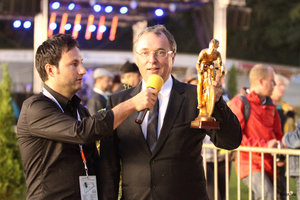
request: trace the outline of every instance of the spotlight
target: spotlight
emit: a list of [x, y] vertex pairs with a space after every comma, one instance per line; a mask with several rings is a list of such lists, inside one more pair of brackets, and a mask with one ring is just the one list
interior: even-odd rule
[[49, 21], [49, 23], [47, 35], [48, 37], [52, 37], [53, 33], [53, 28], [52, 30], [51, 25], [54, 26], [51, 24], [55, 23], [56, 19], [56, 12], [52, 12], [54, 13], [51, 13]]
[[108, 28], [104, 25], [103, 25], [101, 26], [100, 27], [100, 32], [104, 33], [107, 29]]
[[14, 28], [19, 28], [21, 25], [21, 21], [19, 20], [15, 20], [13, 24]]
[[91, 38], [91, 32], [94, 32], [90, 30], [92, 30], [91, 26], [93, 25], [94, 19], [94, 15], [89, 15], [88, 20], [86, 27], [85, 39], [88, 40]]
[[80, 23], [81, 21], [81, 14], [76, 14], [74, 23], [72, 35], [75, 40], [78, 36], [78, 31], [80, 31], [81, 27]]
[[25, 21], [23, 25], [24, 28], [27, 29], [31, 27], [31, 22], [29, 21]]
[[116, 16], [114, 16], [112, 20], [111, 28], [109, 38], [110, 41], [114, 41], [117, 29], [118, 23], [118, 17]]
[[51, 30], [55, 30], [57, 28], [57, 24], [54, 22], [52, 23], [51, 23], [49, 27], [50, 27]]
[[98, 4], [97, 4], [93, 6], [94, 11], [96, 12], [100, 12], [101, 10], [101, 6]]
[[104, 27], [105, 21], [105, 16], [101, 16], [99, 20], [97, 34], [96, 33], [96, 38], [97, 40], [101, 40], [103, 36], [103, 31], [101, 29], [103, 25]]
[[58, 2], [53, 2], [52, 7], [52, 9], [56, 10], [57, 9], [60, 7], [60, 3]]
[[67, 22], [68, 18], [68, 14], [66, 13], [65, 12], [62, 16], [61, 22], [60, 25], [59, 33], [65, 34], [63, 33], [65, 33], [65, 26]]
[[131, 1], [130, 6], [132, 10], [133, 8], [133, 10], [137, 8], [138, 4], [137, 1]]
[[91, 27], [90, 25], [88, 29], [90, 32], [94, 32], [96, 30], [96, 26], [94, 25], [91, 25]]
[[96, 4], [97, 0], [89, 0], [89, 2], [90, 6], [94, 6]]
[[75, 31], [80, 31], [82, 27], [80, 24], [76, 24], [74, 28], [75, 28]]
[[176, 11], [177, 5], [175, 3], [171, 3], [169, 6], [169, 10], [174, 13]]
[[120, 8], [120, 13], [122, 14], [126, 14], [128, 12], [128, 8], [125, 6], [124, 6]]
[[69, 10], [73, 10], [75, 8], [75, 4], [74, 3], [70, 3], [68, 7]]
[[111, 6], [107, 6], [105, 9], [106, 14], [107, 13], [111, 13], [113, 11], [113, 7]]
[[164, 13], [164, 11], [163, 10], [159, 8], [160, 9], [156, 9], [155, 11], [155, 15], [159, 17], [163, 15]]
[[71, 29], [72, 25], [69, 23], [67, 23], [64, 27], [66, 31], [69, 31]]

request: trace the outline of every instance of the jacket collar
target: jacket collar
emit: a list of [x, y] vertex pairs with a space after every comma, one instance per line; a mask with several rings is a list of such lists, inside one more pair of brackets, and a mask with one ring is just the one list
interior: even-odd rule
[[[256, 104], [261, 105], [262, 105], [262, 103], [260, 100], [259, 96], [254, 92], [256, 91], [253, 91], [248, 94], [245, 95], [248, 97], [249, 101], [251, 101]], [[266, 97], [266, 101], [263, 105], [272, 106], [274, 106], [272, 99], [270, 97]]]

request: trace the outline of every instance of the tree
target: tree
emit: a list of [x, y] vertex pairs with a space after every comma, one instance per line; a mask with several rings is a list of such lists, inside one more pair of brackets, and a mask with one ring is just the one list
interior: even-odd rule
[[232, 65], [229, 71], [228, 72], [227, 77], [228, 75], [228, 82], [227, 80], [228, 87], [228, 91], [232, 98], [233, 97], [237, 94], [237, 70], [235, 66], [236, 65]]
[[11, 84], [11, 80], [8, 73], [8, 68], [6, 65], [0, 66], [3, 70], [3, 78], [0, 84], [0, 199], [12, 200], [16, 199], [20, 199], [25, 188], [25, 181], [19, 149], [17, 141], [17, 137], [13, 127], [14, 123], [14, 117], [12, 108], [11, 103], [12, 100], [10, 90]]
[[233, 29], [235, 28], [228, 28], [228, 47], [227, 56], [233, 58], [265, 62], [278, 63], [290, 65], [299, 65], [300, 39], [300, 2], [296, 0], [292, 0], [288, 1], [284, 0], [247, 0], [247, 7], [252, 8], [252, 13], [250, 27], [248, 31]]

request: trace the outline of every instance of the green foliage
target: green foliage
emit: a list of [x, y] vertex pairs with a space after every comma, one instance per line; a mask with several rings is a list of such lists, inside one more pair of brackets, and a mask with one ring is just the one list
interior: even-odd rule
[[233, 97], [237, 94], [237, 70], [235, 66], [236, 65], [232, 65], [227, 75], [228, 77], [227, 86], [228, 84], [228, 91], [232, 98]]
[[[233, 200], [241, 198], [242, 199], [248, 199], [249, 193], [249, 189], [244, 183], [241, 179], [240, 182], [240, 197], [238, 197], [238, 179], [236, 170], [235, 166], [235, 162], [233, 161], [231, 164], [231, 170], [229, 186], [229, 199], [233, 199]], [[296, 194], [297, 188], [296, 182], [294, 178], [290, 178], [289, 184], [290, 186], [290, 191], [294, 192], [294, 195]], [[291, 196], [290, 197], [291, 200], [296, 199], [297, 199], [296, 196]]]
[[278, 63], [290, 65], [299, 65], [300, 37], [300, 2], [295, 0], [285, 1], [287, 0], [247, 0], [247, 7], [253, 8], [252, 9], [251, 21], [249, 30], [245, 31], [239, 30], [232, 28], [228, 28], [227, 41], [228, 46], [227, 51], [227, 56], [232, 58], [265, 62]]
[[6, 65], [0, 66], [3, 70], [3, 78], [0, 84], [0, 199], [12, 200], [21, 198], [21, 195], [25, 188], [25, 183], [24, 176], [20, 154], [16, 134], [13, 129], [14, 121], [14, 117], [12, 107], [10, 101], [12, 100], [10, 91], [11, 81], [8, 72], [8, 68]]

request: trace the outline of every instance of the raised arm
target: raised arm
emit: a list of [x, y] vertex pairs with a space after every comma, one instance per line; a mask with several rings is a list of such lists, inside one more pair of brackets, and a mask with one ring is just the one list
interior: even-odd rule
[[135, 96], [128, 100], [119, 104], [113, 108], [111, 109], [114, 113], [114, 122], [113, 129], [116, 129], [132, 112], [136, 111], [140, 111], [146, 109], [152, 109], [153, 105], [154, 105], [158, 95], [158, 91], [154, 89], [150, 88], [146, 89], [148, 90], [144, 90]]

